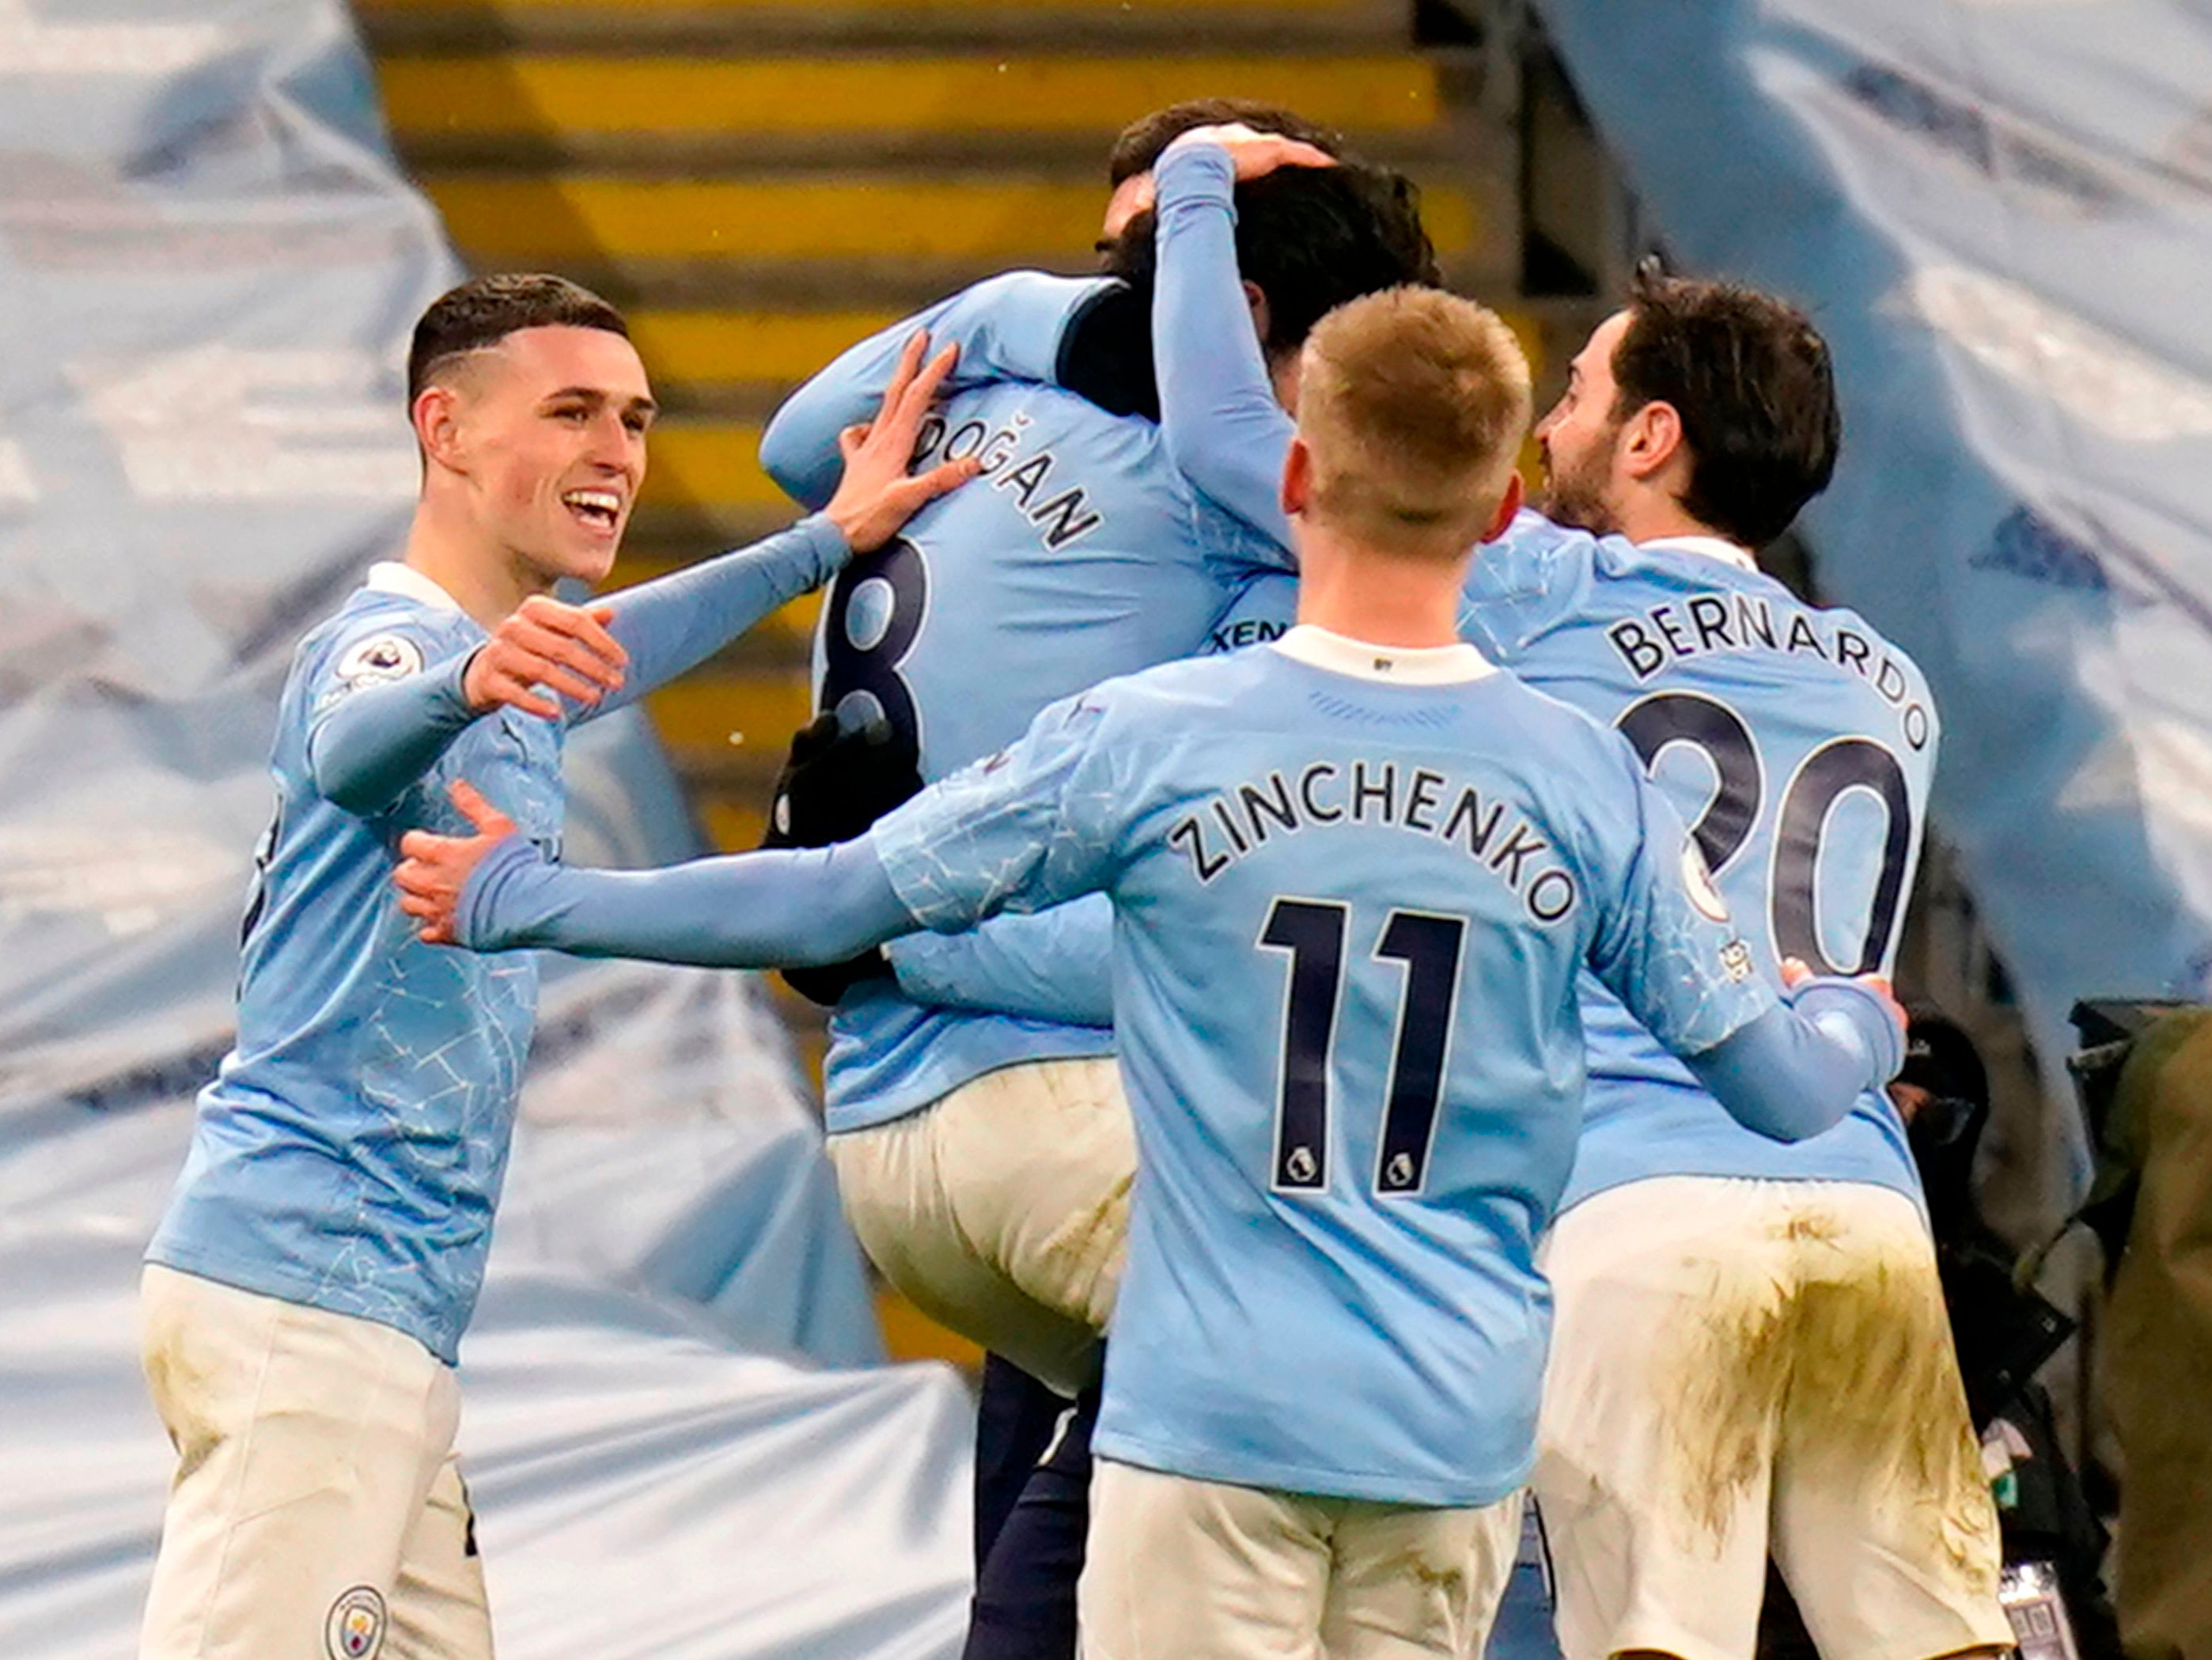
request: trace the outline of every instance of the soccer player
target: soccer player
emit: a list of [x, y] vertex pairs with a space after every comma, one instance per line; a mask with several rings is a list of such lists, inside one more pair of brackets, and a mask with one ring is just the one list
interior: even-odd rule
[[[1191, 490], [1151, 421], [1109, 416], [1084, 398], [1048, 385], [1003, 382], [954, 393], [921, 433], [925, 459], [974, 458], [982, 470], [977, 485], [918, 515], [896, 540], [848, 568], [830, 592], [817, 656], [817, 705], [853, 727], [878, 727], [933, 781], [1005, 745], [1049, 702], [1114, 675], [1191, 654], [1230, 594], [1257, 569], [1287, 563], [1287, 552]], [[1120, 1273], [1132, 1145], [1109, 1030], [925, 1008], [883, 974], [850, 984], [836, 1007], [826, 1088], [830, 1152], [855, 1232], [881, 1272], [921, 1309], [1070, 1395], [1096, 1374], [1097, 1341]], [[1278, 366], [1291, 365], [1314, 320], [1343, 300], [1425, 274], [1427, 245], [1389, 178], [1364, 168], [1280, 178], [1240, 203], [1239, 240]], [[954, 335], [978, 359], [1039, 357], [1047, 371], [1068, 317], [1102, 286], [1019, 272], [989, 283], [847, 352], [781, 409], [763, 438], [763, 463], [800, 502], [817, 502], [838, 477], [831, 436], [876, 394], [895, 341], [916, 325]], [[1118, 244], [1131, 265], [1149, 256], [1150, 221], [1131, 224]]]
[[[1627, 1653], [1749, 1657], [1770, 1551], [1828, 1659], [1931, 1657], [2005, 1647], [1994, 1517], [1972, 1435], [1912, 1164], [1892, 1104], [1870, 1090], [1833, 1132], [1789, 1146], [1747, 1133], [1595, 982], [1584, 982], [1591, 1072], [1586, 1132], [1545, 1260], [1560, 1307], [1535, 1483], [1558, 1573], [1559, 1630], [1570, 1660]], [[1753, 557], [1828, 481], [1838, 429], [1826, 348], [1801, 313], [1744, 289], [1645, 277], [1577, 357], [1565, 397], [1538, 428], [1551, 477], [1543, 517], [1526, 513], [1472, 569], [1462, 633], [1532, 684], [1620, 729], [1684, 813], [1765, 968], [1791, 959], [1851, 972], [1888, 971], [1923, 833], [1937, 734], [1932, 700], [1915, 666], [1851, 612], [1808, 607], [1758, 570]], [[1159, 168], [1163, 412], [1200, 489], [1289, 535], [1263, 484], [1291, 433], [1243, 344], [1224, 345], [1238, 307], [1224, 233], [1231, 155], [1198, 134]], [[1253, 589], [1231, 624], [1261, 633], [1283, 617], [1290, 584], [1268, 579]], [[999, 986], [1076, 985], [1067, 959], [1024, 959]], [[1229, 137], [1247, 167], [1300, 157], [1275, 140]], [[963, 968], [956, 947], [930, 962], [941, 988]]]
[[424, 480], [402, 560], [373, 566], [367, 584], [301, 644], [283, 696], [271, 769], [279, 804], [261, 848], [243, 939], [237, 1043], [201, 1098], [189, 1157], [144, 1272], [144, 1360], [155, 1403], [179, 1455], [145, 1618], [143, 1656], [489, 1657], [490, 1633], [471, 1518], [454, 1457], [457, 1347], [478, 1292], [534, 1011], [537, 964], [528, 952], [474, 958], [423, 947], [394, 904], [387, 879], [403, 833], [455, 823], [444, 784], [469, 775], [543, 848], [559, 846], [563, 725], [629, 702], [891, 534], [916, 505], [965, 478], [963, 466], [906, 477], [914, 438], [950, 357], [923, 372], [914, 341], [874, 429], [845, 435], [845, 482], [823, 514], [763, 543], [582, 610], [550, 597], [556, 581], [606, 576], [644, 473], [653, 398], [618, 312], [559, 277], [501, 276], [467, 283], [434, 302], [415, 328], [407, 374]]
[[927, 791], [853, 843], [634, 873], [562, 870], [500, 815], [477, 810], [474, 837], [410, 834], [397, 879], [427, 939], [733, 964], [830, 959], [917, 927], [961, 929], [991, 914], [1103, 891], [1114, 905], [1117, 1030], [1142, 1155], [1097, 1444], [1101, 1460], [1082, 1606], [1085, 1652], [1112, 1659], [1324, 1652], [1335, 1657], [1474, 1652], [1509, 1563], [1542, 1363], [1547, 1302], [1531, 1255], [1572, 1159], [1583, 1064], [1576, 978], [1593, 970], [1746, 1120], [1778, 1136], [1816, 1133], [1896, 1068], [1902, 1022], [1879, 986], [1823, 978], [1784, 1006], [1751, 968], [1688, 835], [1617, 736], [1494, 669], [1455, 634], [1469, 548], [1505, 526], [1520, 495], [1512, 464], [1528, 413], [1526, 363], [1495, 316], [1437, 290], [1402, 289], [1352, 301], [1322, 323], [1303, 354], [1300, 424], [1280, 483], [1301, 565], [1300, 625], [1274, 648], [1155, 667], [1054, 704], [1013, 745]]

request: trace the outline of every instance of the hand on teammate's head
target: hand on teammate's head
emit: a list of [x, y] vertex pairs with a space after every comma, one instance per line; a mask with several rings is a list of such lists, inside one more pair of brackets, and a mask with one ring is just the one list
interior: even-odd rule
[[456, 780], [449, 787], [449, 794], [456, 807], [475, 829], [469, 836], [448, 836], [419, 830], [407, 832], [400, 841], [403, 860], [393, 873], [402, 911], [421, 921], [417, 937], [428, 944], [457, 944], [455, 923], [462, 893], [475, 867], [495, 846], [516, 832], [517, 825], [466, 781]]
[[578, 607], [544, 595], [533, 595], [497, 625], [488, 642], [472, 655], [463, 674], [463, 694], [472, 709], [482, 713], [502, 703], [546, 719], [560, 719], [561, 707], [541, 689], [549, 689], [588, 708], [622, 686], [628, 654], [606, 629], [614, 614], [609, 607]]
[[[1199, 143], [1215, 143], [1229, 152], [1235, 167], [1235, 178], [1241, 182], [1265, 176], [1285, 167], [1325, 168], [1339, 166], [1339, 159], [1316, 145], [1278, 133], [1262, 132], [1239, 122], [1190, 129], [1170, 143], [1161, 152], [1161, 161], [1176, 151]], [[1156, 207], [1156, 192], [1151, 172], [1127, 180], [1115, 198], [1115, 218], [1122, 223]]]
[[908, 341], [874, 421], [842, 432], [839, 443], [845, 466], [842, 479], [823, 511], [856, 552], [870, 551], [890, 540], [919, 508], [977, 475], [981, 465], [975, 458], [943, 463], [919, 475], [908, 476], [921, 426], [957, 359], [957, 347], [949, 345], [925, 362], [929, 344], [927, 333], [917, 331]]

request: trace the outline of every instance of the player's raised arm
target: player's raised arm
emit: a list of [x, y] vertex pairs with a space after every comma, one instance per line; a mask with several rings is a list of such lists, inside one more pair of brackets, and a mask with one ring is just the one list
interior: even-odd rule
[[1741, 1123], [1778, 1140], [1801, 1140], [1838, 1123], [1865, 1090], [1881, 1088], [1903, 1063], [1904, 1020], [1885, 985], [1873, 979], [1804, 978], [1778, 1002], [1733, 927], [1698, 848], [1664, 797], [1641, 774], [1623, 746], [1624, 763], [1633, 781], [1640, 822], [1624, 886], [1608, 908], [1589, 960], [1600, 978]]
[[1064, 277], [1018, 271], [988, 279], [850, 347], [786, 399], [762, 435], [762, 465], [788, 496], [811, 509], [827, 504], [841, 477], [840, 433], [869, 418], [884, 394], [906, 342], [917, 331], [958, 349], [958, 371], [942, 390], [950, 393], [999, 380], [1051, 381], [1067, 322], [1109, 283], [1107, 279]]
[[1153, 308], [1153, 336], [1164, 441], [1178, 470], [1207, 496], [1287, 550], [1291, 536], [1279, 497], [1283, 465], [1295, 425], [1277, 398], [1251, 317], [1237, 262], [1233, 192], [1238, 177], [1256, 177], [1277, 165], [1328, 166], [1332, 160], [1318, 150], [1269, 134], [1264, 145], [1243, 144], [1244, 166], [1223, 140], [1232, 133], [1262, 139], [1242, 128], [1209, 128], [1185, 134], [1168, 147], [1156, 169], [1158, 271]]
[[906, 337], [887, 385], [866, 408], [865, 422], [836, 435], [842, 473], [823, 512], [761, 542], [609, 596], [592, 614], [601, 616], [627, 666], [620, 684], [579, 706], [577, 719], [587, 719], [630, 702], [698, 664], [787, 602], [830, 580], [854, 553], [882, 547], [921, 507], [976, 476], [977, 460], [945, 461], [911, 477], [908, 469], [921, 426], [960, 359], [957, 347], [949, 344], [931, 356], [929, 335], [917, 331]]

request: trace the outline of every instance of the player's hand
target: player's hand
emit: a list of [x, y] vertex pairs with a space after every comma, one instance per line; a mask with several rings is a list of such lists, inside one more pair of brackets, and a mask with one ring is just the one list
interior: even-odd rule
[[957, 356], [957, 348], [950, 345], [924, 363], [929, 344], [927, 333], [917, 331], [907, 343], [876, 418], [871, 423], [846, 429], [838, 439], [844, 467], [842, 481], [823, 511], [855, 552], [868, 552], [889, 541], [919, 508], [976, 476], [981, 464], [975, 458], [943, 463], [921, 474], [908, 476], [921, 428]]
[[[1214, 143], [1230, 152], [1236, 179], [1240, 182], [1259, 178], [1286, 167], [1321, 168], [1337, 167], [1339, 160], [1314, 144], [1280, 135], [1259, 131], [1243, 123], [1229, 123], [1192, 129], [1178, 136], [1161, 151], [1160, 161], [1180, 149], [1201, 143]], [[1127, 202], [1131, 216], [1156, 208], [1156, 189], [1149, 173], [1134, 184]]]
[[622, 686], [628, 654], [606, 629], [614, 612], [608, 606], [579, 607], [542, 595], [532, 595], [497, 625], [488, 642], [473, 654], [463, 674], [462, 690], [471, 708], [482, 713], [502, 703], [553, 721], [562, 718], [561, 707], [539, 689], [548, 687], [588, 708]]
[[457, 944], [455, 921], [463, 891], [477, 864], [499, 843], [518, 831], [514, 821], [497, 810], [468, 782], [456, 780], [449, 787], [451, 800], [476, 830], [469, 836], [447, 836], [418, 830], [407, 832], [399, 842], [403, 860], [394, 873], [401, 911], [421, 921], [417, 936], [427, 944]]
[[[1853, 976], [1858, 984], [1874, 993], [1890, 1015], [1900, 1032], [1907, 1031], [1910, 1022], [1906, 1011], [1895, 996], [1892, 982], [1885, 976], [1869, 974]], [[1814, 972], [1801, 958], [1787, 958], [1781, 963], [1781, 974], [1785, 988], [1793, 990], [1815, 978]]]

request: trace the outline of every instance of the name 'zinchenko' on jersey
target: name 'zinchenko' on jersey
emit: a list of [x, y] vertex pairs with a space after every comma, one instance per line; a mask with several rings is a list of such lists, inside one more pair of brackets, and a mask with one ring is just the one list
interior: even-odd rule
[[1277, 834], [1340, 826], [1387, 826], [1461, 845], [1467, 855], [1516, 892], [1530, 917], [1542, 924], [1556, 922], [1573, 911], [1579, 894], [1574, 877], [1557, 861], [1551, 843], [1518, 812], [1509, 814], [1506, 801], [1432, 769], [1360, 759], [1345, 764], [1317, 760], [1291, 775], [1275, 769], [1212, 797], [1200, 812], [1186, 816], [1171, 826], [1167, 841], [1183, 852], [1200, 884], [1207, 884]]

